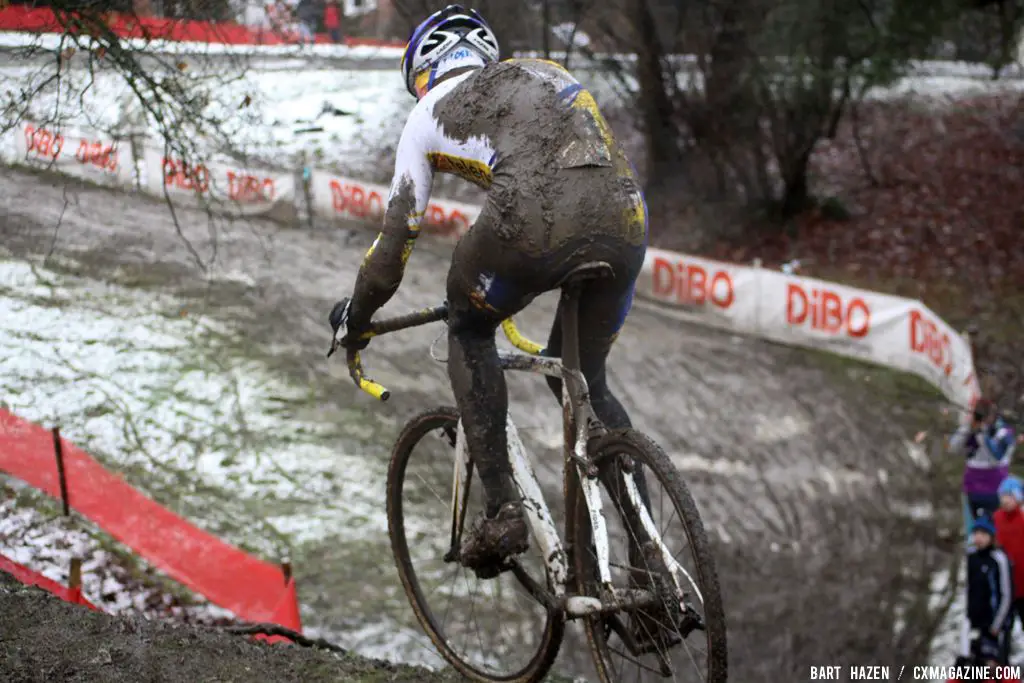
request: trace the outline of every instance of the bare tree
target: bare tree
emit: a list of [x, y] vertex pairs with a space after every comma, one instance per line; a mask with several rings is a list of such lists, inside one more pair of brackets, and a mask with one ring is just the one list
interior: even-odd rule
[[[623, 0], [590, 16], [589, 26], [636, 56], [634, 74], [622, 60], [607, 60], [609, 66], [621, 72], [621, 83], [638, 104], [637, 123], [646, 137], [646, 183], [653, 212], [708, 211], [705, 227], [743, 224], [754, 214], [785, 220], [813, 204], [807, 175], [809, 158], [817, 141], [833, 134], [848, 105], [867, 89], [897, 77], [910, 58], [923, 55], [948, 9], [941, 2], [930, 8], [912, 0], [868, 0], [852, 3], [793, 0], [725, 0], [713, 3], [684, 4], [665, 0]], [[687, 206], [679, 207], [680, 188], [685, 188]]]
[[[0, 134], [26, 121], [45, 129], [88, 128], [115, 140], [127, 139], [162, 148], [164, 158], [174, 158], [177, 173], [196, 186], [204, 184], [199, 176], [211, 159], [230, 159], [237, 163], [249, 163], [254, 153], [239, 134], [258, 114], [251, 109], [252, 97], [245, 93], [249, 59], [212, 43], [198, 52], [194, 44], [185, 50], [163, 38], [176, 22], [192, 19], [228, 18], [230, 6], [223, 0], [192, 0], [169, 5], [166, 9], [175, 18], [156, 31], [130, 8], [108, 3], [80, 3], [75, 0], [54, 0], [48, 4], [53, 16], [53, 32], [23, 35], [24, 43], [6, 50], [13, 74], [0, 87]], [[218, 202], [202, 189], [194, 194], [211, 211]], [[172, 214], [175, 208], [165, 189], [165, 200]], [[111, 9], [127, 11], [112, 15]], [[215, 222], [211, 213], [211, 231]]]

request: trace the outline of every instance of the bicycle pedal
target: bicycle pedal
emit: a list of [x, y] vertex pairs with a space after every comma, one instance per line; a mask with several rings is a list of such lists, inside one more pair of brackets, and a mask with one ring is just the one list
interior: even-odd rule
[[706, 631], [706, 625], [700, 615], [691, 607], [687, 606], [685, 611], [678, 623], [678, 630], [684, 639], [695, 630]]
[[514, 565], [507, 563], [471, 568], [478, 579], [485, 580], [491, 579], [496, 577], [503, 573], [512, 569]]
[[643, 638], [638, 634], [634, 634], [634, 640], [636, 644], [635, 653], [637, 656], [655, 653], [659, 653], [677, 646], [683, 642], [683, 639], [678, 637], [675, 633], [649, 634], [645, 633]]

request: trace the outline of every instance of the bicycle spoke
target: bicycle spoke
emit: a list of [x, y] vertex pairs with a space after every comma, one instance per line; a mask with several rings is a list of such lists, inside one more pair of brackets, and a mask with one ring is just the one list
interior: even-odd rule
[[[601, 472], [602, 494], [612, 503], [608, 526], [613, 584], [618, 588], [641, 588], [654, 591], [656, 604], [625, 610], [620, 621], [586, 619], [601, 679], [606, 682], [667, 680], [697, 683], [725, 683], [725, 671], [723, 618], [717, 584], [697, 583], [714, 568], [701, 563], [707, 560], [705, 543], [699, 524], [693, 504], [667, 457], [651, 442], [626, 430], [606, 438], [595, 449], [595, 460]], [[580, 541], [589, 551], [576, 560], [579, 576], [596, 577], [589, 535]], [[587, 528], [587, 510], [582, 500], [577, 503], [576, 529]], [[633, 462], [628, 470], [620, 469], [619, 462]], [[705, 597], [691, 604], [691, 595]], [[695, 618], [705, 628], [694, 628]]]
[[[389, 523], [403, 586], [417, 608], [413, 614], [444, 658], [462, 673], [480, 679], [519, 679], [528, 672], [543, 672], [549, 669], [561, 640], [562, 621], [554, 620], [532, 594], [545, 575], [534, 568], [541, 565], [535, 554], [520, 556], [524, 566], [483, 581], [453, 558], [443, 561], [453, 548], [452, 486], [455, 449], [450, 439], [424, 439], [442, 427], [442, 432], [454, 433], [458, 418], [450, 412], [439, 412], [414, 418], [398, 440], [389, 474]], [[471, 461], [467, 462], [463, 505], [464, 521], [483, 512], [483, 494]]]

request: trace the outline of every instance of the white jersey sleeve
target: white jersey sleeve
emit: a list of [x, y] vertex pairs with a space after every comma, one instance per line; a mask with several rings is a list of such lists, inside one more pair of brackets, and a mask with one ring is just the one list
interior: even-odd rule
[[390, 188], [381, 231], [364, 258], [353, 292], [349, 323], [354, 328], [367, 327], [374, 312], [386, 303], [397, 289], [404, 274], [404, 267], [411, 254], [429, 203], [435, 171], [452, 173], [485, 188], [491, 184], [491, 170], [496, 158], [491, 142], [480, 135], [464, 140], [456, 140], [444, 134], [442, 125], [435, 114], [435, 105], [471, 73], [446, 81], [434, 87], [412, 110], [404, 128], [397, 148], [394, 175]]

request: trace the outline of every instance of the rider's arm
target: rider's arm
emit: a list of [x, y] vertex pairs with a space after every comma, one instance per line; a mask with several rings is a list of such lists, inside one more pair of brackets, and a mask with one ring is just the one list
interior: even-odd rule
[[367, 253], [356, 279], [349, 316], [349, 326], [354, 329], [365, 329], [374, 313], [391, 298], [400, 285], [406, 263], [414, 246], [429, 200], [433, 177], [433, 171], [427, 156], [437, 129], [430, 110], [421, 103], [414, 108], [403, 131], [397, 150], [395, 170], [384, 217], [382, 230]]

